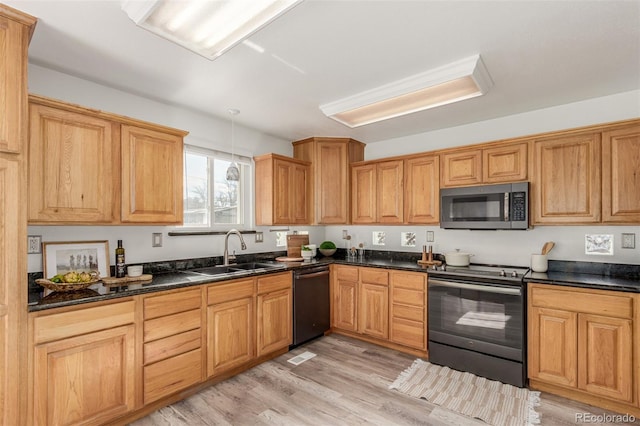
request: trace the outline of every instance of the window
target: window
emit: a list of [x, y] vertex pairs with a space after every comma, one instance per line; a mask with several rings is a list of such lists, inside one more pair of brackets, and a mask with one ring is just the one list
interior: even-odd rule
[[252, 173], [251, 160], [246, 157], [234, 155], [234, 160], [238, 166], [240, 173], [240, 181], [226, 181], [226, 171], [231, 162], [231, 155], [227, 153], [189, 146], [185, 146], [184, 163], [184, 227], [193, 228], [226, 229], [238, 226], [251, 226], [251, 191]]

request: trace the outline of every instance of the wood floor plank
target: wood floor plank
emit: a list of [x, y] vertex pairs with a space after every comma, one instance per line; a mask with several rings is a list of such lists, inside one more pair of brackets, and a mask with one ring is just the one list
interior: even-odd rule
[[[417, 399], [387, 388], [400, 373], [412, 364], [416, 357], [343, 336], [329, 335], [294, 349], [288, 353], [208, 388], [189, 398], [159, 410], [133, 423], [132, 426], [269, 425], [349, 426], [356, 425], [389, 425], [479, 426], [485, 423], [445, 409], [421, 399]], [[611, 412], [556, 396], [542, 393], [541, 406], [535, 410], [541, 414], [541, 425], [576, 425], [576, 413], [607, 414]], [[314, 352], [317, 356], [297, 366], [286, 361], [306, 351]]]

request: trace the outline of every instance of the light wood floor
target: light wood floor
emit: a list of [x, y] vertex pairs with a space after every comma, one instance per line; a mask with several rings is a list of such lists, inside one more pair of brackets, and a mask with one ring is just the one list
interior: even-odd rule
[[[487, 424], [441, 408], [421, 399], [416, 399], [388, 389], [399, 373], [411, 365], [415, 357], [342, 336], [330, 335], [319, 339], [207, 389], [185, 400], [159, 410], [135, 422], [133, 426], [258, 425], [391, 425], [478, 426]], [[541, 425], [576, 425], [576, 413], [611, 414], [605, 410], [543, 393], [541, 405], [536, 410], [541, 416]], [[316, 352], [317, 356], [297, 366], [286, 361], [305, 351]]]

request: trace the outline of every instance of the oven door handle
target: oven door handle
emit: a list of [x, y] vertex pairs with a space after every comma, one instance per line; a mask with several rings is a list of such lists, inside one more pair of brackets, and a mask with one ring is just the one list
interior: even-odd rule
[[518, 288], [495, 287], [495, 286], [472, 284], [437, 280], [433, 279], [429, 279], [427, 283], [431, 284], [455, 288], [473, 290], [494, 293], [513, 295], [520, 295], [521, 293], [520, 289]]

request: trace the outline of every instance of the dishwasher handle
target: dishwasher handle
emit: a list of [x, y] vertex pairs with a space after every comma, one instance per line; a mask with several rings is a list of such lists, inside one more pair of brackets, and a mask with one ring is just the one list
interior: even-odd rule
[[298, 279], [307, 279], [328, 275], [330, 273], [328, 269], [323, 269], [325, 270], [318, 271], [318, 269], [316, 269], [308, 272], [300, 271], [296, 271], [295, 274], [295, 278]]

